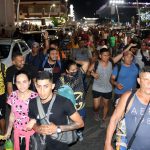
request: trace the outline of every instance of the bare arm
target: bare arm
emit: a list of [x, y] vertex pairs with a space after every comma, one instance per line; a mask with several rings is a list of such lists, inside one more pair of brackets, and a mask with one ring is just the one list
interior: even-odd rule
[[122, 117], [124, 114], [126, 103], [128, 98], [131, 93], [130, 92], [126, 92], [120, 99], [120, 100], [111, 118], [108, 126], [106, 135], [105, 146], [104, 150], [113, 150], [112, 146], [111, 145], [112, 138], [116, 128], [118, 122]]
[[4, 134], [4, 139], [8, 139], [10, 137], [13, 126], [15, 119], [14, 113], [11, 111], [13, 110], [11, 110], [9, 118], [9, 122], [7, 131], [5, 135]]
[[94, 69], [94, 64], [96, 63], [91, 63], [88, 68], [87, 73], [87, 75], [91, 75], [91, 73]]
[[[73, 123], [66, 125], [59, 125], [60, 129], [61, 127], [62, 132], [65, 131], [76, 130], [74, 129], [82, 128], [84, 125], [84, 123], [82, 119], [78, 113], [79, 112], [75, 112], [74, 114], [70, 116], [70, 118], [73, 122]], [[44, 135], [50, 135], [57, 132], [57, 128], [58, 126], [53, 123], [49, 124], [51, 125], [34, 125], [33, 130], [34, 128], [35, 132], [37, 132]]]
[[112, 75], [111, 74], [111, 79], [110, 80], [111, 84], [120, 90], [123, 88], [123, 85], [122, 85], [115, 80], [116, 78], [116, 76]]
[[44, 48], [43, 53], [46, 54], [48, 49], [49, 49], [49, 40], [48, 36], [49, 36], [47, 31], [46, 30], [44, 34], [43, 37], [44, 35], [45, 44]]
[[12, 82], [7, 82], [7, 92], [9, 96], [12, 92], [13, 90], [13, 87]]
[[86, 73], [88, 69], [89, 65], [89, 61], [86, 61], [76, 60], [76, 63], [81, 65], [83, 71]]
[[70, 118], [73, 122], [71, 124], [65, 125], [61, 125], [60, 127], [62, 131], [68, 131], [73, 130], [84, 127], [84, 123], [81, 117], [78, 113], [79, 112], [75, 112], [74, 114], [70, 116]]
[[[112, 58], [113, 62], [116, 63], [121, 60], [121, 59], [123, 55], [123, 53], [121, 53], [116, 56]], [[131, 47], [136, 46], [136, 44], [131, 43], [123, 52], [129, 51]]]

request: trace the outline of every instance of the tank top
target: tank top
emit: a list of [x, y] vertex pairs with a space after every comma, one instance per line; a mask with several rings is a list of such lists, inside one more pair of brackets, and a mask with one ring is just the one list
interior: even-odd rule
[[[135, 94], [133, 103], [129, 111], [125, 114], [125, 118], [127, 133], [127, 137], [128, 143], [131, 138], [144, 112], [146, 108], [146, 105], [142, 104], [138, 97]], [[146, 113], [145, 112], [144, 118], [140, 125], [140, 126], [136, 134], [136, 136], [131, 147], [131, 150], [150, 150], [150, 133], [149, 135], [150, 129], [150, 106], [149, 106]]]
[[112, 64], [110, 61], [106, 67], [102, 67], [102, 66], [99, 62], [97, 69], [97, 71], [96, 71], [99, 75], [99, 79], [94, 79], [93, 85], [92, 88], [94, 91], [102, 92], [103, 93], [107, 93], [112, 91], [112, 86], [110, 82], [110, 78], [112, 71]]

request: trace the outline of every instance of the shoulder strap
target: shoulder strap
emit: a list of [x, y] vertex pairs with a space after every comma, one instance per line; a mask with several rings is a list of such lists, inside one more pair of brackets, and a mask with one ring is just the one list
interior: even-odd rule
[[53, 97], [48, 108], [47, 114], [47, 118], [49, 118], [52, 108], [53, 105], [56, 98], [56, 94], [53, 94]]
[[43, 59], [42, 67], [44, 68], [45, 65], [47, 60], [48, 60], [48, 55], [46, 55], [44, 61]]
[[127, 112], [127, 108], [132, 98], [133, 97], [137, 90], [132, 90], [131, 94], [130, 95], [127, 100], [125, 108], [125, 112], [124, 110], [125, 114]]
[[61, 70], [61, 60], [57, 60], [57, 62]]
[[56, 97], [56, 95], [54, 94], [48, 108], [48, 113], [46, 114], [49, 114], [47, 117], [46, 115], [43, 108], [41, 101], [39, 97], [37, 97], [37, 104], [39, 116], [42, 121], [43, 119], [42, 124], [49, 124], [49, 121], [48, 116], [50, 115], [50, 112], [51, 110]]
[[121, 64], [118, 64], [117, 67], [118, 68], [117, 75], [115, 79], [116, 82], [118, 79], [121, 68]]
[[98, 67], [99, 61], [97, 60], [94, 65], [94, 71], [95, 73]]

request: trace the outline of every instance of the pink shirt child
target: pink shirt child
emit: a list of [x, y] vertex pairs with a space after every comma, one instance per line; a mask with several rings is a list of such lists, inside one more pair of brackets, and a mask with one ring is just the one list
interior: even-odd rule
[[37, 97], [39, 95], [35, 92], [31, 92], [31, 95], [29, 99], [28, 100], [24, 100], [24, 101], [18, 98], [18, 90], [17, 90], [13, 92], [12, 92], [10, 96], [9, 95], [7, 103], [10, 105], [15, 117], [14, 126], [14, 149], [16, 150], [20, 150], [19, 141], [19, 137], [25, 137], [26, 145], [26, 150], [29, 150], [29, 144], [30, 136], [34, 134], [34, 131], [33, 130], [29, 131], [25, 131], [26, 125], [29, 121], [28, 113], [29, 109], [28, 110], [29, 102], [29, 101]]

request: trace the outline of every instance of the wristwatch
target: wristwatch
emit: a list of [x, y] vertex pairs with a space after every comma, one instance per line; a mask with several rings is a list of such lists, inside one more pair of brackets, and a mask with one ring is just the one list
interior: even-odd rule
[[56, 131], [58, 132], [56, 133], [61, 133], [62, 131], [60, 127], [58, 126]]

